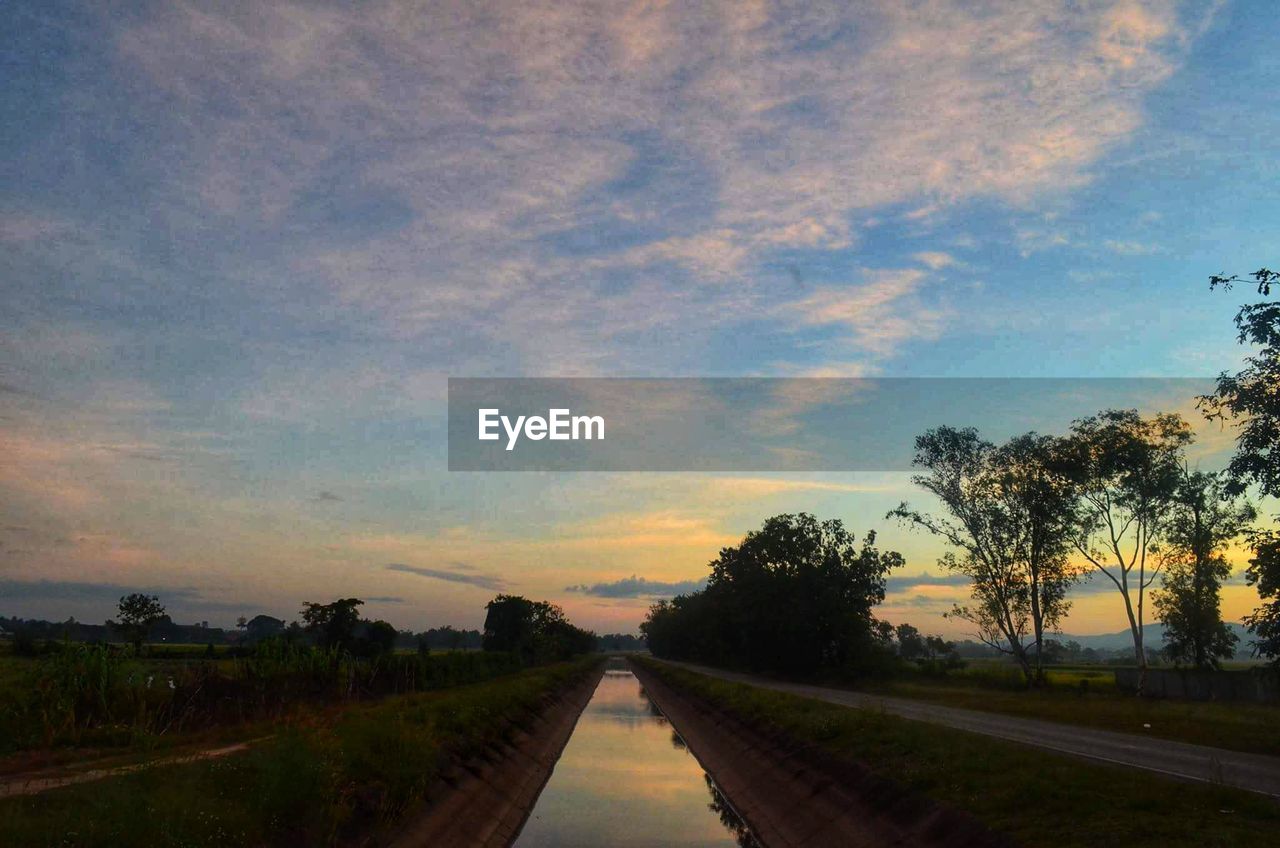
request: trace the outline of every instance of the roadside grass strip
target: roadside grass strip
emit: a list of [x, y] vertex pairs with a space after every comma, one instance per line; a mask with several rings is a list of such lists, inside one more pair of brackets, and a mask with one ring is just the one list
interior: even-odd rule
[[754, 726], [783, 732], [799, 745], [815, 745], [832, 754], [861, 764], [909, 789], [968, 812], [1021, 845], [1094, 848], [1099, 845], [1230, 846], [1274, 844], [1280, 829], [1280, 804], [1265, 797], [1217, 786], [1179, 782], [1142, 771], [1092, 762], [888, 715], [880, 711], [853, 708], [713, 678], [657, 662], [640, 660], [671, 685], [728, 712]]

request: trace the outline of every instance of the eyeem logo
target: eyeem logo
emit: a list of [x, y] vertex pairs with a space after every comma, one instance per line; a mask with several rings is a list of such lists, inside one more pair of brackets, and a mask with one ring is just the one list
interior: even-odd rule
[[572, 416], [569, 409], [550, 409], [546, 418], [539, 416], [519, 416], [513, 421], [495, 408], [480, 408], [478, 412], [478, 438], [483, 441], [500, 440], [499, 426], [505, 431], [507, 438], [506, 450], [512, 452], [521, 435], [531, 440], [538, 441], [545, 438], [556, 441], [604, 439], [604, 418], [600, 416]]

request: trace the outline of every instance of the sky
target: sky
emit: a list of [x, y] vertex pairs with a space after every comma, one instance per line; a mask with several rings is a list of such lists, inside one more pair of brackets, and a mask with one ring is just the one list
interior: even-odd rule
[[[900, 500], [930, 506], [905, 473], [449, 473], [445, 405], [448, 377], [1210, 377], [1242, 362], [1230, 317], [1250, 292], [1209, 293], [1209, 274], [1249, 271], [1280, 256], [1276, 191], [1280, 154], [1280, 23], [1270, 2], [744, 2], [186, 3], [79, 4], [42, 0], [0, 4], [0, 615], [105, 620], [124, 590], [157, 592], [176, 619], [225, 624], [261, 612], [292, 619], [303, 601], [354, 595], [399, 628], [481, 625], [485, 602], [500, 590], [560, 602], [574, 621], [601, 631], [633, 631], [654, 598], [696, 586], [718, 550], [781, 511], [837, 518], [907, 556], [880, 615], [958, 637], [965, 628], [940, 616], [966, 589], [936, 566], [942, 547], [883, 518]], [[1119, 597], [1092, 583], [1078, 590], [1066, 630], [1094, 634], [1126, 627]], [[1168, 401], [1202, 431], [1196, 466], [1223, 468], [1231, 436], [1201, 421], [1191, 396]], [[1224, 589], [1224, 614], [1237, 621], [1257, 600], [1238, 576]]]

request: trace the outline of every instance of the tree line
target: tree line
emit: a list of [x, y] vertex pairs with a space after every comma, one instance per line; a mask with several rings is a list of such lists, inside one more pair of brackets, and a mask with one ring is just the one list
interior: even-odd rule
[[[1137, 410], [1111, 409], [1075, 421], [1063, 436], [1026, 433], [997, 446], [972, 428], [938, 427], [916, 437], [913, 481], [942, 506], [935, 515], [903, 503], [886, 516], [940, 538], [949, 548], [939, 564], [948, 571], [969, 578], [970, 600], [946, 614], [971, 626], [981, 643], [1014, 659], [1029, 684], [1044, 682], [1044, 662], [1061, 646], [1050, 639], [1071, 607], [1070, 589], [1088, 575], [1104, 581], [1120, 598], [1133, 645], [1133, 657], [1144, 679], [1149, 657], [1143, 629], [1151, 611], [1165, 626], [1164, 656], [1176, 664], [1209, 669], [1234, 653], [1237, 638], [1222, 619], [1220, 592], [1231, 571], [1226, 551], [1241, 542], [1253, 553], [1245, 576], [1263, 602], [1246, 620], [1256, 654], [1280, 662], [1280, 533], [1254, 525], [1259, 511], [1244, 498], [1251, 488], [1264, 497], [1280, 497], [1280, 303], [1270, 301], [1242, 306], [1235, 319], [1239, 342], [1259, 347], [1238, 375], [1221, 374], [1213, 392], [1197, 400], [1205, 415], [1237, 428], [1236, 453], [1221, 474], [1191, 469], [1185, 450], [1194, 441], [1190, 425], [1178, 414], [1141, 415]], [[713, 559], [706, 589], [654, 604], [641, 628], [654, 654], [803, 674], [824, 668], [866, 671], [897, 637], [896, 651], [933, 658], [952, 655], [941, 640], [931, 643], [907, 624], [896, 630], [871, 614], [884, 595], [885, 576], [903, 557], [876, 549], [874, 531], [859, 541], [838, 522], [803, 514], [777, 516]], [[1260, 295], [1269, 296], [1280, 275], [1264, 268], [1249, 276]], [[1210, 288], [1229, 288], [1241, 278], [1216, 275]]]
[[499, 595], [487, 604], [484, 630], [462, 630], [447, 626], [418, 632], [399, 631], [385, 620], [362, 618], [359, 609], [365, 602], [358, 598], [342, 598], [326, 603], [304, 601], [298, 619], [288, 622], [265, 613], [237, 620], [238, 634], [202, 625], [174, 625], [158, 595], [131, 593], [119, 598], [116, 618], [101, 625], [83, 625], [71, 619], [62, 623], [0, 618], [0, 628], [13, 635], [16, 651], [31, 654], [55, 651], [63, 641], [99, 642], [126, 641], [138, 655], [149, 640], [173, 636], [212, 648], [216, 644], [236, 645], [242, 654], [260, 645], [281, 643], [343, 653], [357, 659], [376, 659], [407, 648], [424, 655], [434, 649], [509, 652], [526, 664], [556, 661], [595, 650], [634, 650], [644, 647], [635, 637], [616, 634], [601, 638], [570, 623], [559, 606], [512, 595]]

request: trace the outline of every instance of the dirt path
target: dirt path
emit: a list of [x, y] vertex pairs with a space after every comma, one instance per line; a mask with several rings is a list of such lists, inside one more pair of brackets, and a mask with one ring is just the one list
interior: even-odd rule
[[251, 746], [272, 737], [264, 736], [231, 744], [185, 752], [142, 761], [124, 761], [126, 757], [106, 757], [86, 762], [72, 763], [52, 768], [0, 776], [0, 799], [19, 796], [33, 795], [60, 787], [90, 782], [161, 766], [182, 764], [220, 758], [248, 750]]
[[782, 681], [681, 662], [670, 663], [708, 676], [856, 708], [876, 710], [916, 721], [922, 721], [1104, 762], [1138, 768], [1186, 780], [1219, 784], [1280, 798], [1280, 758], [1050, 722], [956, 708], [913, 700]]

